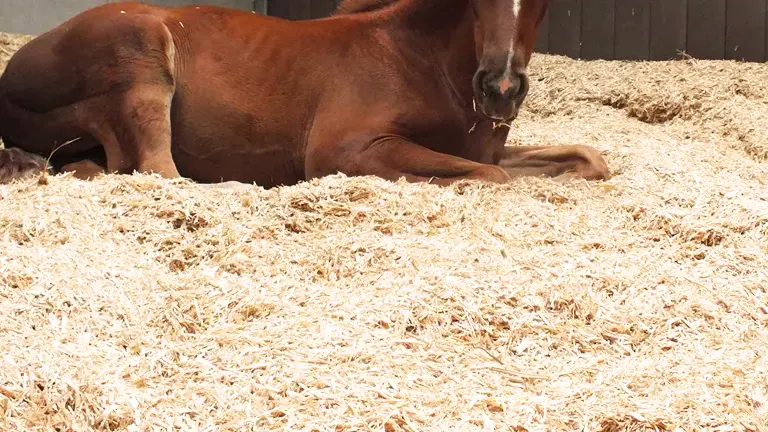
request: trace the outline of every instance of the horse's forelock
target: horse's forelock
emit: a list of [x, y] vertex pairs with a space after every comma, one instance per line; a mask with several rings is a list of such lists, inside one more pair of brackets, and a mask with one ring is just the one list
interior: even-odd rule
[[336, 15], [368, 12], [385, 8], [397, 2], [399, 0], [342, 0], [334, 12]]

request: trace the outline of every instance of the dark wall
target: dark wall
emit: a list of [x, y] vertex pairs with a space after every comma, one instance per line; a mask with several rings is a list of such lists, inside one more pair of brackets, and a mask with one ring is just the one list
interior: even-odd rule
[[307, 19], [326, 16], [336, 8], [337, 0], [272, 0], [268, 2], [268, 12], [270, 15], [283, 17], [293, 19]]
[[[60, 24], [70, 18], [87, 9], [101, 4], [119, 2], [119, 0], [0, 0], [0, 31], [9, 33], [30, 34], [40, 34]], [[254, 4], [263, 2], [263, 0], [208, 0], [149, 0], [145, 2], [162, 5], [176, 5], [209, 4], [248, 10], [253, 10]], [[290, 1], [288, 0], [275, 0], [279, 1]]]
[[768, 17], [766, 13], [768, 0], [551, 0], [550, 10], [538, 41], [538, 51], [566, 55], [576, 58], [593, 59], [623, 59], [660, 60], [680, 58], [679, 52], [683, 51], [693, 57], [705, 59], [731, 59], [762, 62], [768, 60]]
[[[768, 60], [768, 0], [550, 0], [550, 10], [541, 29], [537, 51], [565, 55], [575, 58], [594, 59], [661, 60], [680, 58], [680, 52], [702, 59], [731, 59], [762, 62]], [[338, 1], [332, 0], [269, 0], [269, 14], [295, 19], [305, 19], [324, 15], [332, 11]]]
[[[550, 0], [550, 10], [543, 24], [538, 41], [537, 51], [587, 59], [616, 59], [659, 60], [679, 58], [682, 51], [695, 58], [714, 59], [731, 59], [762, 62], [768, 60], [768, 0]], [[36, 34], [45, 31], [87, 8], [100, 4], [120, 0], [0, 0], [0, 31]], [[335, 8], [338, 0], [145, 0], [151, 3], [167, 5], [196, 4], [210, 4], [256, 11], [297, 20], [326, 16]]]
[[85, 9], [104, 3], [105, 0], [0, 0], [0, 31], [11, 33], [28, 34], [37, 34], [54, 27]]

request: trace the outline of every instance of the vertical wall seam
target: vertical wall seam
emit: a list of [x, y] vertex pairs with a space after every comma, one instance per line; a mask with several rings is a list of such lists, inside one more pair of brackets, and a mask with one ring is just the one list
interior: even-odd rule
[[648, 34], [647, 49], [647, 56], [646, 60], [650, 61], [652, 57], [651, 49], [652, 45], [651, 41], [653, 36], [652, 31], [652, 27], [651, 29], [653, 18], [653, 0], [648, 0], [648, 13], [647, 30]]
[[618, 40], [617, 35], [618, 34], [617, 29], [617, 17], [616, 0], [613, 0], [613, 34], [612, 53], [612, 57], [614, 60], [617, 59], [617, 44]]
[[724, 24], [723, 41], [723, 45], [724, 45], [722, 54], [724, 59], [728, 59], [728, 12], [729, 0], [723, 0], [725, 10], [723, 15], [724, 19], [723, 26]]

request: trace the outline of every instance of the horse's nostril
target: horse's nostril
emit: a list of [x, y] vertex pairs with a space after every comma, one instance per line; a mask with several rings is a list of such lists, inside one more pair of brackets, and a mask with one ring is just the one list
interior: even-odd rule
[[529, 81], [528, 77], [526, 73], [518, 74], [519, 83], [519, 87], [517, 92], [515, 96], [519, 98], [523, 98], [526, 96], [529, 89]]
[[474, 78], [475, 90], [484, 97], [492, 99], [498, 102], [506, 101], [511, 102], [523, 97], [528, 88], [527, 77], [524, 73], [507, 72], [495, 73], [488, 69], [479, 69]]
[[484, 96], [490, 95], [491, 84], [491, 80], [489, 78], [489, 72], [486, 70], [480, 70], [477, 74], [477, 80], [478, 86]]
[[486, 72], [483, 76], [483, 84], [486, 86], [490, 87], [492, 84], [494, 80], [491, 75], [490, 73]]

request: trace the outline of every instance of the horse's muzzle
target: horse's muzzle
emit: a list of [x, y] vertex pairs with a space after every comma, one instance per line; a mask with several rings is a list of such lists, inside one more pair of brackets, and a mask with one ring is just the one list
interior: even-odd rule
[[514, 120], [517, 116], [519, 109], [527, 95], [529, 87], [529, 81], [527, 74], [506, 70], [495, 71], [481, 67], [476, 73], [473, 80], [473, 84], [476, 100], [482, 112], [487, 116], [495, 120], [506, 121]]

